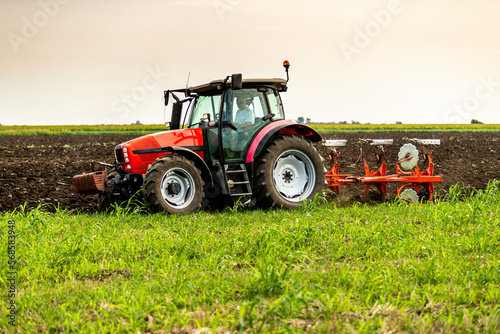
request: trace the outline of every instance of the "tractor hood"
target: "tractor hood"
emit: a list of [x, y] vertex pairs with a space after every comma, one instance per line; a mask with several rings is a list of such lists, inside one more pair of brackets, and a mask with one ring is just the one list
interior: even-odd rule
[[116, 160], [127, 173], [145, 174], [149, 164], [153, 163], [157, 159], [172, 151], [172, 148], [179, 147], [193, 151], [203, 158], [203, 142], [202, 129], [198, 128], [194, 129], [182, 129], [160, 132], [139, 137], [128, 141], [115, 147], [115, 154]]

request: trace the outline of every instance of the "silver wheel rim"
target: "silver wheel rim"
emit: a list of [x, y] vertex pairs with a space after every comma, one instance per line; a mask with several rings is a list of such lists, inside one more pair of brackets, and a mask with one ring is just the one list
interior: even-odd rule
[[195, 185], [192, 176], [185, 169], [179, 168], [171, 168], [164, 175], [160, 184], [162, 197], [166, 203], [175, 208], [180, 209], [187, 207], [193, 201], [195, 190]]
[[313, 191], [316, 178], [314, 166], [310, 158], [302, 152], [297, 150], [287, 150], [280, 155], [276, 160], [273, 167], [273, 179], [274, 185], [278, 193], [286, 200], [292, 202], [299, 202], [307, 198]]

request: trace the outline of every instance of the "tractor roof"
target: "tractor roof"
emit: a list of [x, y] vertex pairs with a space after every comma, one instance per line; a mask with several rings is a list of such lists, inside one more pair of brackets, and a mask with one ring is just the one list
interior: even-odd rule
[[[258, 86], [271, 86], [275, 89], [279, 91], [286, 91], [286, 87], [287, 81], [283, 79], [275, 78], [270, 79], [243, 79], [243, 88], [246, 88]], [[214, 94], [221, 91], [224, 87], [224, 79], [214, 80], [209, 83], [201, 85], [190, 87], [187, 90], [190, 92], [199, 94], [203, 95], [207, 95]], [[226, 87], [231, 85], [231, 80], [226, 81]]]

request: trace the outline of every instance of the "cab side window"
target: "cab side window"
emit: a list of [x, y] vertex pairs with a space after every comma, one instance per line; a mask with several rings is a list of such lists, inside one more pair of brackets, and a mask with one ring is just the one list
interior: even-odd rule
[[270, 112], [274, 114], [275, 114], [274, 119], [284, 119], [284, 112], [282, 102], [278, 92], [274, 89], [270, 89], [267, 93], [267, 97], [269, 102], [270, 108]]
[[202, 119], [204, 114], [210, 114], [210, 120], [214, 121], [218, 120], [220, 110], [221, 100], [221, 95], [215, 95], [213, 96], [202, 96], [198, 97], [195, 105], [192, 112], [190, 124], [188, 124], [197, 127], [200, 125], [196, 125]]

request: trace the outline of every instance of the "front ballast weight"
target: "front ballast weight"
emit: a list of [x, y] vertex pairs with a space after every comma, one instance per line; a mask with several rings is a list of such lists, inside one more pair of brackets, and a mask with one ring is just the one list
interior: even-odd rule
[[77, 192], [84, 194], [96, 194], [105, 191], [108, 174], [107, 169], [103, 170], [99, 170], [99, 166], [114, 167], [114, 165], [109, 164], [100, 162], [92, 161], [91, 164], [92, 168], [92, 172], [74, 176], [73, 181]]
[[[432, 161], [433, 150], [429, 147], [436, 145], [440, 145], [440, 139], [429, 139], [403, 138], [408, 142], [402, 146], [398, 154], [398, 161], [395, 166], [395, 174], [387, 175], [386, 150], [386, 146], [394, 144], [392, 139], [359, 139], [362, 143], [370, 145], [377, 158], [379, 168], [375, 171], [371, 171], [366, 161], [362, 148], [360, 150], [360, 157], [358, 161], [362, 160], [364, 168], [365, 175], [361, 177], [345, 174], [340, 174], [339, 159], [340, 153], [338, 148], [346, 145], [347, 140], [328, 140], [324, 141], [324, 145], [333, 164], [332, 168], [326, 175], [327, 187], [338, 195], [340, 192], [340, 187], [356, 185], [365, 185], [365, 199], [369, 194], [370, 186], [377, 187], [383, 199], [387, 194], [387, 183], [400, 183], [396, 190], [396, 195], [402, 199], [409, 202], [418, 202], [418, 194], [420, 187], [424, 187], [428, 194], [428, 200], [432, 202], [434, 191], [434, 183], [438, 182], [442, 184], [442, 175], [434, 175], [434, 165]], [[424, 157], [424, 163], [425, 169], [421, 172], [418, 166], [418, 150], [415, 145], [419, 146], [420, 150]]]
[[[133, 174], [128, 174], [123, 171], [120, 166], [102, 162], [91, 161], [92, 172], [74, 176], [73, 181], [77, 192], [88, 195], [93, 194], [97, 194], [98, 198], [98, 210], [103, 211], [107, 210], [114, 204], [120, 204], [127, 201], [142, 189], [143, 179], [141, 175]], [[140, 194], [138, 199], [140, 202]]]

